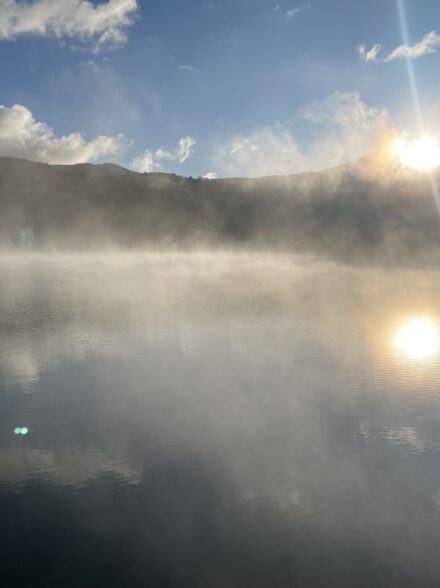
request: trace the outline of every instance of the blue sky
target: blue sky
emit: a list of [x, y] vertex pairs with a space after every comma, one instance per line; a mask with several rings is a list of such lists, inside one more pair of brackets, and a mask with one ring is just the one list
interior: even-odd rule
[[[272, 0], [106, 0], [81, 3], [77, 0], [39, 0], [18, 3], [13, 0], [0, 0], [0, 153], [56, 163], [111, 161], [143, 171], [171, 171], [184, 175], [258, 175], [318, 169], [367, 154], [385, 127], [419, 134], [407, 73], [408, 61], [414, 66], [427, 130], [436, 137], [440, 134], [439, 56], [440, 6], [439, 0], [404, 0], [410, 38], [405, 49], [398, 14], [398, 0]], [[377, 43], [382, 50], [370, 51]]]

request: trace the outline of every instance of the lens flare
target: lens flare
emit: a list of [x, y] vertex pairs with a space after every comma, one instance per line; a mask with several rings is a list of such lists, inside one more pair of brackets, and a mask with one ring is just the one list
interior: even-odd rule
[[425, 359], [431, 357], [439, 349], [440, 340], [435, 326], [430, 319], [421, 317], [409, 320], [403, 324], [397, 333], [395, 339], [395, 346], [407, 356], [413, 359]]
[[436, 167], [440, 164], [440, 148], [438, 144], [433, 138], [427, 137], [423, 137], [414, 141], [409, 141], [403, 137], [396, 140], [393, 145], [393, 154], [399, 158], [403, 165], [410, 168], [421, 170], [430, 170]]

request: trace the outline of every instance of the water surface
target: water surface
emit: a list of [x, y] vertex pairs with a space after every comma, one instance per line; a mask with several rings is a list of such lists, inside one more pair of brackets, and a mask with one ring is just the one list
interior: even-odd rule
[[4, 255], [0, 261], [0, 494], [2, 573], [4, 586], [93, 588], [115, 586], [236, 588], [440, 586], [440, 352], [435, 335], [440, 331], [440, 284], [438, 272], [349, 267], [291, 256], [212, 254], [30, 255]]

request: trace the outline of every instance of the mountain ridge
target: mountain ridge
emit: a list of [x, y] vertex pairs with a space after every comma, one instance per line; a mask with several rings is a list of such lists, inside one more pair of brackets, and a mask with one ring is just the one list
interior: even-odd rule
[[426, 259], [432, 261], [440, 256], [440, 222], [427, 174], [415, 174], [383, 183], [369, 174], [370, 160], [364, 159], [324, 171], [254, 178], [209, 179], [185, 177], [157, 172], [141, 174], [113, 164], [52, 165], [14, 158], [0, 157], [0, 244], [6, 247], [20, 246], [20, 233], [23, 227], [32, 227], [35, 248], [87, 249], [112, 246], [123, 247], [227, 247], [304, 252], [344, 259]]

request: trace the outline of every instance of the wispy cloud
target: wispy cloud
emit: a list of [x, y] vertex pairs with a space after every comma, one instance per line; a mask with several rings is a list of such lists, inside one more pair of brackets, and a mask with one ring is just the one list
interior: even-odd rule
[[176, 150], [175, 155], [180, 163], [184, 162], [192, 155], [194, 146], [195, 146], [196, 142], [192, 137], [188, 136], [180, 139]]
[[431, 32], [425, 35], [421, 41], [412, 46], [403, 44], [392, 51], [388, 56], [383, 59], [384, 63], [398, 58], [417, 58], [427, 54], [437, 53], [436, 47], [440, 45], [440, 36], [434, 31]]
[[366, 48], [364, 44], [362, 44], [357, 47], [357, 50], [360, 55], [365, 61], [370, 62], [370, 61], [374, 62], [378, 60], [378, 55], [381, 50], [382, 46], [379, 44], [375, 44], [370, 50], [366, 50]]
[[286, 11], [286, 17], [289, 19], [291, 19], [295, 17], [301, 10], [298, 8], [293, 8]]
[[196, 73], [198, 73], [198, 70], [194, 67], [190, 65], [185, 65], [185, 64], [183, 65], [179, 65], [179, 69], [183, 71], [188, 71]]
[[172, 152], [162, 147], [156, 150], [148, 149], [141, 155], [132, 161], [130, 167], [136, 171], [141, 172], [147, 172], [160, 171], [162, 168], [162, 162], [165, 160], [178, 162], [179, 164], [183, 164], [193, 153], [196, 142], [192, 137], [187, 136], [180, 139], [176, 147]]
[[52, 129], [43, 122], [39, 122], [34, 119], [31, 111], [22, 105], [15, 105], [11, 107], [0, 106], [0, 155], [14, 156], [42, 162], [61, 164], [71, 164], [95, 161], [104, 156], [114, 154], [130, 143], [123, 135], [113, 136], [100, 135], [88, 142], [79, 132], [60, 137], [56, 137]]
[[161, 166], [156, 160], [155, 156], [155, 152], [151, 150], [146, 150], [143, 154], [136, 158], [132, 161], [130, 167], [134, 170], [141, 173], [148, 173], [160, 170]]
[[385, 63], [400, 58], [416, 58], [437, 52], [437, 48], [440, 44], [440, 37], [435, 31], [431, 31], [423, 37], [423, 39], [414, 45], [402, 44], [396, 48], [383, 58], [379, 58], [379, 54], [383, 46], [376, 44], [368, 51], [363, 43], [357, 47], [357, 51], [366, 62], [376, 62], [380, 61]]
[[127, 39], [125, 29], [133, 23], [133, 18], [138, 8], [137, 0], [110, 0], [104, 3], [94, 4], [89, 0], [35, 0], [31, 2], [18, 2], [14, 0], [0, 0], [0, 40], [14, 39], [22, 35], [33, 35], [43, 37], [54, 37], [60, 39], [76, 39], [84, 43], [93, 43], [93, 51], [97, 52], [105, 46], [119, 46], [124, 44]]
[[[221, 176], [244, 176], [253, 177], [266, 175], [285, 174], [316, 170], [332, 167], [366, 155], [389, 125], [387, 112], [381, 109], [368, 107], [361, 99], [357, 92], [336, 92], [322, 101], [310, 104], [298, 110], [293, 119], [293, 123], [277, 124], [256, 129], [247, 134], [236, 135], [216, 145], [212, 155], [212, 164]], [[309, 140], [303, 138], [304, 126], [307, 126]], [[297, 133], [297, 122], [303, 131]]]

